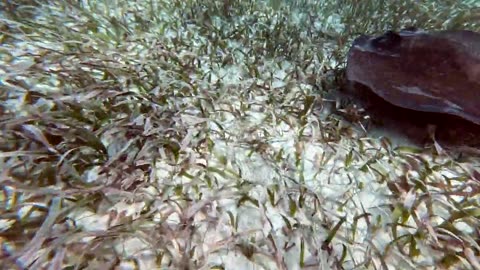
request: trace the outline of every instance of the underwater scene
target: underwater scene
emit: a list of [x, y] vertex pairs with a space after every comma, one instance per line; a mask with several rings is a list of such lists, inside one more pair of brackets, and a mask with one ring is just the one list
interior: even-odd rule
[[142, 269], [294, 269], [426, 269], [480, 269], [480, 2], [476, 0], [407, 0], [403, 1], [347, 0], [3, 0], [0, 7], [0, 269]]

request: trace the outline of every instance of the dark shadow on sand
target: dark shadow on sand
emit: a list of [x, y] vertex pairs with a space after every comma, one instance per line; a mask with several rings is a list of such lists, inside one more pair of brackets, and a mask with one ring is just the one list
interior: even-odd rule
[[430, 135], [429, 127], [435, 127], [435, 140], [444, 146], [452, 147], [465, 146], [480, 148], [480, 126], [456, 116], [445, 114], [416, 111], [395, 106], [389, 103], [369, 90], [368, 87], [355, 83], [347, 85], [340, 90], [330, 94], [334, 97], [346, 98], [355, 104], [365, 109], [365, 113], [370, 117], [367, 127], [368, 132], [376, 135], [384, 133], [393, 135], [404, 141], [408, 141], [417, 146], [422, 147], [433, 142]]

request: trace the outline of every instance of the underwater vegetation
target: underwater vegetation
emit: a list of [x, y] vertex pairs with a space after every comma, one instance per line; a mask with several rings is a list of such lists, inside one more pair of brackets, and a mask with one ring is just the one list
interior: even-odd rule
[[[380, 120], [389, 128], [385, 111], [373, 113], [357, 97], [340, 94], [346, 83], [348, 52], [357, 37], [367, 35], [375, 36], [413, 26], [429, 31], [454, 30], [480, 31], [478, 1], [325, 1], [163, 0], [131, 1], [124, 0], [42, 1], [15, 0], [0, 2], [0, 259], [4, 269], [433, 269], [479, 269], [479, 197], [480, 189], [479, 154], [474, 145], [449, 146], [433, 135], [420, 144], [408, 142], [409, 135], [402, 137], [387, 128], [375, 133], [368, 124]], [[455, 138], [469, 135], [458, 131]]]

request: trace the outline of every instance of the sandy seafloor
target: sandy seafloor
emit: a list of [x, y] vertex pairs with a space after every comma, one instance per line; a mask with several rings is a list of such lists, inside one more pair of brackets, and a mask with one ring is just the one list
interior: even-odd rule
[[[267, 104], [268, 95], [260, 92], [245, 96], [236, 95], [236, 90], [252, 84], [270, 83], [271, 90], [286, 94], [285, 104], [291, 106], [303, 106], [296, 101], [296, 97], [306, 92], [321, 99], [321, 94], [307, 84], [298, 81], [287, 91], [285, 78], [296, 68], [294, 63], [283, 60], [279, 66], [277, 60], [261, 59], [258, 78], [243, 78], [244, 70], [241, 66], [210, 65], [213, 86], [220, 79], [226, 88], [221, 102], [214, 104], [216, 113], [207, 118], [195, 117], [195, 107], [192, 112], [180, 113], [177, 117], [194, 132], [196, 123], [207, 123], [212, 134], [228, 132], [228, 136], [212, 136], [214, 147], [212, 152], [201, 157], [194, 154], [189, 147], [192, 136], [182, 142], [184, 149], [196, 163], [224, 169], [222, 173], [212, 173], [218, 185], [225, 187], [220, 191], [204, 190], [204, 198], [211, 198], [209, 215], [192, 211], [192, 217], [203, 235], [190, 239], [199, 245], [209, 265], [223, 265], [225, 269], [280, 269], [267, 238], [270, 234], [278, 247], [291, 246], [280, 253], [287, 269], [301, 269], [299, 263], [301, 241], [305, 246], [305, 265], [311, 265], [309, 269], [330, 269], [342, 252], [346, 251], [344, 269], [352, 269], [366, 257], [372, 257], [372, 264], [381, 269], [379, 254], [383, 254], [388, 243], [392, 241], [392, 235], [389, 225], [394, 219], [393, 210], [385, 205], [402, 205], [407, 208], [411, 207], [417, 195], [414, 191], [404, 191], [401, 197], [402, 201], [393, 201], [387, 183], [379, 178], [379, 172], [391, 180], [402, 176], [417, 177], [419, 173], [412, 169], [406, 174], [402, 171], [405, 159], [392, 153], [394, 145], [410, 144], [403, 138], [396, 138], [395, 134], [378, 132], [366, 136], [353, 133], [335, 142], [324, 142], [321, 138], [328, 112], [322, 111], [322, 106], [314, 106], [303, 124], [294, 116], [279, 112], [280, 106]], [[156, 269], [155, 260], [146, 242], [139, 237], [117, 240], [116, 249], [127, 258], [139, 258], [140, 269]], [[418, 245], [422, 255], [416, 259], [416, 264], [391, 248], [385, 256], [385, 262], [390, 269], [413, 269], [420, 265], [425, 269], [433, 269], [433, 251], [427, 246]], [[107, 230], [108, 214], [94, 214], [85, 209], [69, 214], [84, 231]], [[233, 186], [239, 178], [249, 183], [246, 192], [258, 202], [260, 206], [246, 203], [238, 207]], [[168, 179], [173, 183], [187, 184], [192, 180], [181, 176], [170, 177], [175, 168], [165, 163], [157, 162], [156, 180]], [[303, 184], [310, 193], [305, 202], [306, 207], [297, 210], [295, 216], [290, 216], [291, 205], [289, 199], [298, 200], [298, 190]], [[248, 259], [231, 242], [255, 239], [256, 248], [259, 252]], [[127, 210], [127, 215], [138, 216], [144, 204], [140, 202], [133, 204], [121, 201], [110, 209]], [[324, 240], [337, 223], [344, 219], [342, 225], [329, 248], [321, 249]], [[434, 205], [436, 217], [429, 222], [435, 222], [449, 216], [448, 210], [439, 203]], [[124, 142], [113, 141], [103, 138], [112, 156], [121, 149]], [[455, 169], [445, 168], [432, 173], [432, 179], [456, 175]], [[266, 146], [263, 152], [252, 152], [247, 143], [253, 141], [263, 141]], [[278, 203], [274, 208], [269, 202], [267, 187], [276, 187]], [[415, 211], [421, 219], [428, 215], [425, 204], [420, 203]], [[173, 214], [168, 220], [172, 227], [178, 226], [179, 217]], [[233, 229], [227, 212], [238, 218], [237, 228]], [[98, 180], [98, 176], [93, 169], [85, 178], [90, 181]], [[241, 118], [224, 111], [233, 109], [243, 110]], [[171, 252], [179, 251], [185, 239], [178, 239], [178, 246], [172, 245]], [[120, 269], [135, 269], [132, 262], [121, 263]], [[440, 164], [443, 158], [434, 158], [424, 155], [423, 159]], [[393, 146], [387, 146], [381, 140], [385, 135], [393, 142]], [[295, 225], [295, 231], [289, 231], [285, 218]], [[370, 225], [362, 218], [355, 218], [368, 212]], [[445, 200], [438, 190], [431, 188], [432, 193], [438, 192], [438, 202]], [[19, 107], [19, 99], [9, 101], [11, 107]], [[18, 44], [17, 51], [21, 52], [29, 44]], [[279, 159], [272, 160], [272, 153], [282, 153]], [[473, 230], [464, 224], [456, 224], [463, 230]], [[212, 224], [206, 225], [207, 218], [217, 220]], [[234, 232], [240, 234], [234, 241], [230, 237]], [[144, 195], [151, 191], [154, 197], [155, 190], [146, 188]], [[159, 216], [165, 206], [158, 204]], [[228, 45], [240, 47], [238, 43], [231, 41]], [[245, 109], [244, 102], [255, 104]], [[329, 23], [335, 23], [337, 19], [333, 15]], [[198, 175], [204, 174], [202, 168], [198, 168]], [[412, 221], [408, 221], [413, 228], [417, 225]], [[372, 166], [365, 169], [367, 162]], [[244, 56], [233, 55], [238, 59]], [[268, 74], [273, 74], [271, 81]], [[144, 119], [137, 119], [140, 124]]]

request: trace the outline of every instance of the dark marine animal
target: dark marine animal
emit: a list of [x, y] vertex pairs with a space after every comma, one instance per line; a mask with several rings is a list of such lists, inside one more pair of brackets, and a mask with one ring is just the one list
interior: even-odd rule
[[355, 39], [348, 53], [346, 73], [348, 81], [364, 85], [384, 100], [396, 106], [412, 110], [453, 115], [463, 118], [475, 124], [480, 126], [480, 33], [465, 30], [428, 32], [411, 29], [406, 29], [399, 32], [387, 31], [382, 35], [375, 37], [363, 35]]

